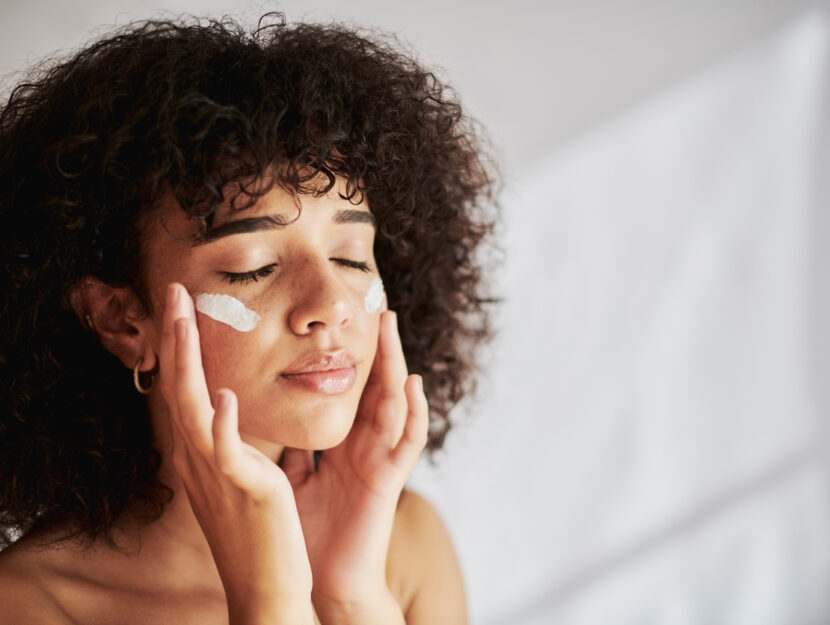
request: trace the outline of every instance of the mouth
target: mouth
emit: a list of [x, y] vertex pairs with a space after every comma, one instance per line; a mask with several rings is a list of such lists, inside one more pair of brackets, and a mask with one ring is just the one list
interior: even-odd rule
[[310, 392], [328, 395], [334, 395], [347, 392], [353, 387], [356, 377], [356, 360], [344, 349], [330, 351], [308, 353], [295, 361], [286, 370], [279, 374], [280, 378], [301, 389]]

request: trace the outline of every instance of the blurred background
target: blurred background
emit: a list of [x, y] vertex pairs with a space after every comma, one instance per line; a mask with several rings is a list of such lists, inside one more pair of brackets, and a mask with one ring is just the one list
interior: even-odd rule
[[282, 9], [290, 20], [344, 21], [394, 32], [458, 90], [470, 113], [488, 128], [505, 176], [496, 290], [504, 299], [497, 321], [500, 335], [486, 355], [478, 400], [459, 409], [446, 449], [417, 469], [411, 484], [437, 504], [452, 535], [464, 570], [473, 625], [609, 624], [642, 625], [817, 625], [830, 623], [830, 434], [825, 423], [830, 402], [830, 334], [824, 329], [830, 308], [830, 212], [830, 0], [700, 0], [467, 1], [295, 0], [257, 5], [207, 0], [0, 0], [0, 84], [5, 97], [24, 66], [54, 52], [71, 50], [115, 24], [156, 15], [161, 11], [241, 15], [251, 23], [265, 10]]

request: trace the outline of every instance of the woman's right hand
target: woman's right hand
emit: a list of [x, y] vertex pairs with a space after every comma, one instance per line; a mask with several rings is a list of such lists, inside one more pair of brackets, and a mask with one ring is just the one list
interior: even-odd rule
[[216, 393], [216, 406], [211, 405], [203, 368], [193, 300], [182, 285], [174, 283], [168, 286], [160, 354], [160, 389], [168, 406], [173, 444], [173, 464], [181, 479], [195, 515], [207, 539], [227, 595], [231, 625], [266, 622], [292, 625], [313, 622], [311, 598], [312, 576], [293, 493], [290, 483], [278, 465], [256, 449], [242, 441], [239, 435], [236, 396], [230, 389], [222, 389]]

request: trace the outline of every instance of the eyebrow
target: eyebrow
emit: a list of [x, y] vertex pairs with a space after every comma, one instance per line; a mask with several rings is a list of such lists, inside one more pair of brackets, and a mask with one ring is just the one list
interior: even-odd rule
[[376, 228], [376, 220], [374, 216], [371, 212], [352, 209], [343, 209], [335, 212], [333, 216], [332, 221], [337, 224], [367, 223]]
[[[199, 245], [211, 242], [221, 238], [236, 234], [249, 233], [280, 228], [293, 222], [278, 214], [272, 215], [245, 218], [220, 225], [210, 230], [203, 239], [195, 245]], [[332, 217], [332, 222], [336, 224], [357, 224], [366, 223], [376, 228], [376, 220], [373, 214], [367, 211], [351, 209], [337, 210]]]

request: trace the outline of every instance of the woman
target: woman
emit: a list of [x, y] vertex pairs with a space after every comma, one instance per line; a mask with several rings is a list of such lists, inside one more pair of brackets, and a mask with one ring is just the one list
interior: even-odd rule
[[150, 22], [129, 26], [60, 63], [43, 66], [13, 92], [0, 118], [0, 203], [4, 265], [0, 358], [3, 411], [0, 423], [0, 510], [5, 548], [0, 555], [0, 623], [462, 623], [466, 620], [461, 576], [449, 539], [431, 505], [402, 487], [423, 448], [439, 449], [449, 426], [448, 410], [471, 389], [472, 349], [489, 334], [483, 285], [472, 255], [491, 229], [492, 182], [469, 124], [444, 85], [394, 48], [338, 26], [289, 25], [269, 17], [251, 34], [232, 22]]

